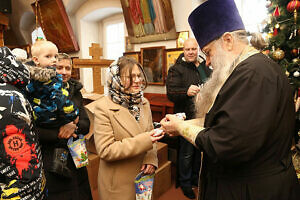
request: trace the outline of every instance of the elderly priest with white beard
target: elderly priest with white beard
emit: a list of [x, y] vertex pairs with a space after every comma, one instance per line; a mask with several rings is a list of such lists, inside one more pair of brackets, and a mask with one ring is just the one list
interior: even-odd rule
[[[195, 9], [190, 15], [188, 20], [194, 34], [201, 49], [206, 55], [206, 64], [212, 66], [214, 70], [211, 77], [200, 91], [196, 101], [198, 120], [183, 121], [172, 115], [167, 115], [161, 122], [164, 131], [172, 135], [180, 135], [204, 152], [204, 159], [201, 171], [199, 199], [210, 200], [295, 200], [300, 198], [296, 193], [300, 191], [295, 171], [292, 162], [290, 150], [292, 142], [295, 113], [291, 88], [285, 75], [278, 64], [254, 48], [263, 46], [262, 41], [258, 40], [250, 46], [247, 39], [247, 34], [240, 16], [233, 0], [208, 0]], [[204, 124], [200, 122], [201, 117], [205, 117]]]

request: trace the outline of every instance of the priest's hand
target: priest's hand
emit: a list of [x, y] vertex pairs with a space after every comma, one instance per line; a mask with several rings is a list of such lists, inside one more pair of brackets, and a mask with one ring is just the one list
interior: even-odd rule
[[171, 136], [175, 136], [179, 135], [179, 127], [181, 122], [182, 124], [183, 120], [179, 119], [177, 116], [168, 114], [160, 121], [161, 126], [162, 126], [161, 128], [167, 133]]

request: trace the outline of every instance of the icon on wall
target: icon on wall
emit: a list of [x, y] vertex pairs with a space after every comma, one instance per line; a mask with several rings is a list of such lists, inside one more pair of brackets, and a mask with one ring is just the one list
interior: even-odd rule
[[189, 31], [181, 31], [183, 32], [178, 32], [178, 37], [176, 41], [176, 47], [179, 48], [183, 48], [184, 42], [185, 40], [189, 38]]

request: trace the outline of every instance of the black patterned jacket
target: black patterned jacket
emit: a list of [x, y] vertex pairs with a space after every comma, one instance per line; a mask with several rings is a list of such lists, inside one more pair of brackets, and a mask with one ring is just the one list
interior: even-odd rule
[[24, 65], [16, 61], [15, 58], [7, 47], [1, 47], [0, 50], [0, 153], [0, 191], [1, 199], [19, 199], [23, 200], [36, 199], [44, 199], [45, 176], [42, 169], [43, 167], [40, 147], [36, 133], [33, 130], [33, 119], [31, 106], [21, 91], [21, 88], [25, 87], [29, 80], [29, 71]]

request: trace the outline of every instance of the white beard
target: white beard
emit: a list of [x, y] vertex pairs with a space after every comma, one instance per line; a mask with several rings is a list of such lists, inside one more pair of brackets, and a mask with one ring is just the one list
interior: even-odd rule
[[199, 118], [205, 117], [206, 114], [214, 103], [215, 99], [221, 88], [234, 69], [234, 65], [233, 65], [235, 58], [231, 53], [225, 52], [221, 45], [221, 42], [218, 41], [215, 45], [216, 45], [216, 50], [215, 54], [211, 60], [211, 64], [213, 68], [213, 72], [209, 80], [205, 83], [203, 88], [200, 91], [195, 99], [196, 116]]

